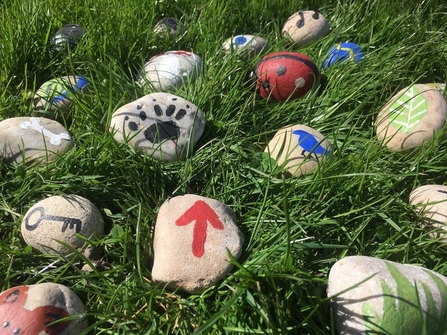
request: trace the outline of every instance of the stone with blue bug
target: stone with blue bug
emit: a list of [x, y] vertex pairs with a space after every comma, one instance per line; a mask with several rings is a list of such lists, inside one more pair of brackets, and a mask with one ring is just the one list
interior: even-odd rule
[[331, 47], [326, 54], [325, 59], [323, 62], [323, 67], [325, 70], [332, 66], [348, 62], [359, 63], [364, 59], [364, 54], [360, 45], [352, 42], [343, 42], [338, 44]]

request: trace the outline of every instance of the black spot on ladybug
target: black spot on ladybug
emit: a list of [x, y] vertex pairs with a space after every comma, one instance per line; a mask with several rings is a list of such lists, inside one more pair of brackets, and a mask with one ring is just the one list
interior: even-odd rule
[[286, 73], [287, 69], [285, 66], [280, 66], [277, 68], [277, 72], [278, 76], [282, 76]]
[[140, 118], [142, 121], [146, 120], [147, 116], [145, 111], [141, 111], [140, 114]]
[[9, 326], [9, 322], [7, 321], [5, 321], [2, 326], [2, 328], [7, 328]]

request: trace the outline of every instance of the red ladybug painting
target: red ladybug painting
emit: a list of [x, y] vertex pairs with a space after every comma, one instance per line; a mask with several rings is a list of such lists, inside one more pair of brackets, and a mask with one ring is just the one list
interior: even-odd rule
[[254, 72], [257, 82], [257, 87], [259, 92], [262, 97], [280, 101], [284, 101], [290, 99], [297, 99], [302, 97], [319, 83], [320, 75], [319, 69], [309, 57], [303, 54], [295, 52], [277, 52], [266, 55], [256, 66]]

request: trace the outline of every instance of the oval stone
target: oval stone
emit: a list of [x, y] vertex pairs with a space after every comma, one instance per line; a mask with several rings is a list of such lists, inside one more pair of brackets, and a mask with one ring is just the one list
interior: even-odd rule
[[15, 117], [4, 120], [0, 122], [0, 148], [2, 148], [0, 155], [10, 162], [19, 163], [23, 160], [44, 159], [51, 161], [55, 160], [57, 156], [69, 150], [73, 145], [73, 141], [67, 130], [58, 122], [46, 118], [36, 117]]
[[308, 174], [316, 171], [331, 153], [331, 144], [322, 134], [308, 126], [302, 125], [294, 125], [280, 130], [276, 133], [263, 152], [268, 153], [276, 162], [276, 163], [293, 176], [297, 177], [303, 174]]
[[[49, 334], [68, 335], [81, 334], [87, 327], [87, 320], [84, 315], [85, 313], [85, 308], [82, 302], [76, 294], [70, 289], [64, 285], [52, 283], [41, 283], [39, 284], [13, 287], [0, 293], [0, 326], [2, 330], [2, 334], [24, 335], [29, 334]], [[70, 320], [56, 322], [66, 318]]]
[[181, 51], [171, 51], [152, 57], [144, 66], [143, 74], [138, 82], [145, 87], [147, 85], [151, 88], [156, 90], [167, 91], [174, 88], [179, 88], [180, 86], [194, 82], [197, 78], [202, 69], [202, 59], [196, 54], [190, 52], [179, 50]]
[[423, 225], [430, 231], [430, 235], [435, 239], [438, 239], [443, 242], [447, 242], [447, 186], [441, 185], [425, 185], [417, 188], [411, 192], [409, 202], [410, 204], [415, 206], [416, 211], [423, 215], [427, 219], [423, 221]]
[[147, 95], [135, 101], [123, 106], [113, 113], [111, 121], [110, 130], [113, 134], [114, 138], [117, 142], [125, 142], [136, 149], [143, 149], [143, 151], [154, 158], [162, 161], [169, 162], [183, 159], [192, 152], [194, 144], [199, 140], [204, 130], [205, 122], [204, 113], [194, 104], [180, 97], [171, 94], [159, 92]]
[[294, 13], [292, 16], [290, 16], [284, 25], [282, 30], [282, 34], [293, 43], [295, 47], [303, 47], [308, 45], [329, 34], [330, 30], [330, 26], [328, 20], [320, 13], [310, 10], [305, 10]]
[[340, 335], [380, 334], [406, 335], [411, 334], [445, 334], [447, 330], [447, 278], [433, 271], [418, 266], [406, 265], [371, 257], [359, 256], [350, 256], [342, 259], [335, 263], [330, 270], [328, 282], [328, 296], [332, 298], [332, 306], [337, 330]]
[[178, 35], [182, 33], [183, 33], [184, 29], [182, 26], [175, 18], [169, 17], [170, 18], [165, 18], [157, 22], [157, 23], [154, 28], [154, 33], [159, 36], [163, 38], [163, 37], [167, 37], [168, 39], [172, 39], [176, 37]]
[[423, 84], [415, 84], [399, 91], [382, 109], [379, 113], [375, 124], [377, 137], [382, 144], [393, 151], [401, 151], [411, 149], [419, 146], [433, 138], [444, 126], [447, 118], [447, 102], [439, 90]]
[[358, 44], [350, 42], [343, 42], [335, 45], [331, 47], [328, 51], [325, 56], [325, 60], [323, 62], [323, 67], [325, 70], [334, 65], [349, 62], [354, 63], [358, 63], [362, 61], [364, 57], [364, 54], [361, 48]]
[[[85, 243], [85, 239], [96, 240], [104, 233], [104, 224], [102, 216], [97, 207], [89, 200], [77, 195], [67, 195], [65, 196], [52, 196], [38, 202], [29, 209], [23, 218], [21, 226], [21, 232], [25, 242], [36, 250], [42, 253], [59, 254], [65, 256], [72, 256], [73, 252], [71, 248], [81, 250]], [[66, 243], [69, 247], [62, 244], [60, 242]], [[85, 238], [76, 236], [78, 234]]]
[[65, 25], [60, 29], [56, 33], [51, 39], [50, 44], [50, 53], [54, 54], [58, 52], [69, 50], [74, 50], [83, 37], [85, 31], [83, 26], [78, 24], [71, 23]]
[[152, 272], [152, 279], [160, 284], [173, 290], [180, 289], [190, 293], [200, 293], [215, 284], [232, 270], [232, 265], [228, 253], [237, 260], [241, 256], [244, 238], [236, 224], [236, 216], [230, 207], [216, 200], [194, 195], [189, 194], [182, 196], [178, 196], [168, 200], [160, 208], [157, 218], [154, 234], [154, 260]]
[[264, 38], [258, 36], [250, 35], [237, 35], [226, 40], [223, 44], [223, 49], [225, 54], [231, 53], [233, 52], [238, 54], [245, 58], [252, 58], [258, 55], [264, 54], [269, 50], [269, 46], [267, 42]]

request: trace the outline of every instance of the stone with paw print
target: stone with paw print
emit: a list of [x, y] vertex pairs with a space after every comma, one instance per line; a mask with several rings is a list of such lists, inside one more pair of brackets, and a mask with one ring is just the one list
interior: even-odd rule
[[170, 162], [184, 159], [192, 150], [194, 145], [200, 138], [204, 130], [205, 123], [204, 112], [192, 103], [180, 97], [166, 93], [160, 92], [147, 95], [118, 109], [112, 116], [110, 129], [113, 134], [114, 138], [117, 142], [125, 142], [136, 149], [143, 149], [144, 152], [156, 159], [166, 162]]

